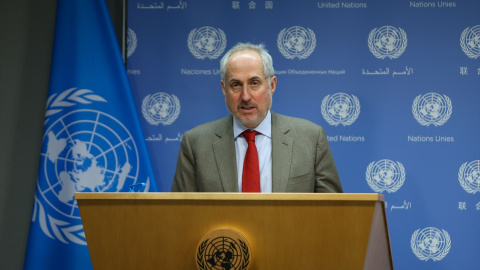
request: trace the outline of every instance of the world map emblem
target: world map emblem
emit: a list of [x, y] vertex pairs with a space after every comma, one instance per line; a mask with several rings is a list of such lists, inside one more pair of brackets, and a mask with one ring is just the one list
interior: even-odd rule
[[477, 59], [480, 55], [480, 25], [476, 25], [476, 26], [469, 28], [464, 29], [464, 30], [461, 35], [460, 40], [460, 45], [465, 54], [470, 58]]
[[171, 95], [162, 92], [158, 92], [152, 95], [148, 95], [143, 99], [142, 106], [142, 113], [144, 117], [149, 123], [153, 125], [157, 125], [161, 124], [165, 126], [173, 123], [178, 117], [180, 113], [181, 108], [179, 99], [175, 95]]
[[209, 26], [205, 26], [198, 29], [196, 28], [192, 30], [189, 34], [188, 39], [188, 47], [193, 56], [197, 58], [202, 60], [206, 58], [213, 59], [211, 60], [218, 58], [225, 50], [227, 41], [225, 33], [219, 28], [217, 29]]
[[458, 175], [458, 179], [460, 184], [465, 191], [469, 193], [474, 194], [477, 192], [480, 192], [480, 160], [475, 160], [475, 161], [463, 163], [461, 167], [460, 167]]
[[200, 241], [197, 248], [196, 259], [197, 269], [202, 270], [225, 270], [230, 269], [247, 270], [249, 269], [252, 256], [250, 246], [247, 240], [237, 231], [230, 229], [217, 229], [206, 234]]
[[86, 241], [81, 222], [78, 206], [74, 197], [75, 192], [118, 192], [125, 186], [136, 184], [139, 173], [139, 157], [136, 145], [127, 128], [119, 121], [110, 115], [100, 111], [87, 109], [77, 109], [63, 115], [54, 121], [50, 121], [53, 116], [68, 107], [75, 106], [76, 102], [86, 104], [99, 101], [106, 102], [106, 100], [95, 94], [90, 90], [71, 88], [58, 95], [52, 95], [47, 103], [47, 119], [41, 153], [39, 177], [45, 181], [37, 181], [37, 192], [34, 209], [34, 220], [38, 218], [42, 231], [49, 237], [65, 243], [71, 243], [86, 245]]
[[346, 126], [350, 125], [354, 123], [358, 117], [360, 113], [360, 103], [357, 97], [353, 95], [349, 95], [344, 93], [337, 93], [332, 95], [328, 95], [322, 100], [321, 111], [323, 118], [331, 125], [336, 126], [340, 125]]
[[418, 259], [425, 261], [431, 260], [436, 261], [442, 260], [449, 252], [451, 247], [451, 241], [450, 236], [447, 231], [438, 229], [434, 227], [428, 227], [421, 230], [419, 229], [415, 231], [412, 235], [411, 240], [411, 249]]
[[424, 95], [420, 95], [415, 98], [412, 105], [412, 112], [415, 118], [420, 124], [424, 126], [428, 126], [432, 124], [436, 126], [440, 126], [446, 123], [451, 116], [452, 112], [452, 104], [450, 98], [447, 96], [432, 92]]
[[384, 26], [379, 28], [374, 28], [370, 33], [368, 39], [368, 46], [370, 50], [374, 56], [380, 59], [390, 58], [391, 59], [395, 59], [402, 55], [406, 49], [407, 45], [407, 35], [403, 29], [390, 26]]
[[376, 162], [371, 162], [367, 168], [366, 174], [367, 184], [371, 187], [373, 191], [380, 193], [384, 191], [391, 193], [398, 191], [403, 185], [405, 181], [406, 175], [405, 169], [403, 165], [399, 162], [395, 162], [387, 159], [383, 159]]
[[288, 59], [292, 59], [296, 58], [303, 59], [308, 58], [313, 52], [316, 46], [316, 37], [314, 32], [310, 29], [306, 29], [300, 26], [295, 26], [287, 29], [285, 28], [282, 30], [280, 32], [277, 39], [277, 46], [282, 55]]
[[137, 38], [135, 32], [130, 28], [128, 28], [127, 35], [127, 57], [129, 57], [135, 52], [137, 45]]

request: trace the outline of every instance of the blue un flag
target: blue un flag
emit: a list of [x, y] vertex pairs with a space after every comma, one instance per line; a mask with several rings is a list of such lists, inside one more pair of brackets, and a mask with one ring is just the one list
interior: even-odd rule
[[131, 184], [146, 183], [146, 191], [157, 191], [156, 185], [140, 123], [124, 65], [106, 4], [104, 0], [59, 0], [58, 4], [49, 92], [46, 108], [43, 142], [34, 206], [24, 269], [92, 269], [86, 240], [77, 203], [74, 198], [74, 192], [117, 192], [128, 191]]

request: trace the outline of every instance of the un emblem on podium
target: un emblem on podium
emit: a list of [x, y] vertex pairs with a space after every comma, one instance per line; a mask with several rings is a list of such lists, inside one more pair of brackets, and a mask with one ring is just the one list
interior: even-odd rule
[[237, 231], [230, 229], [217, 229], [205, 235], [199, 242], [196, 253], [196, 265], [199, 270], [226, 270], [231, 269], [246, 270], [250, 267], [252, 259], [251, 248], [247, 240]]

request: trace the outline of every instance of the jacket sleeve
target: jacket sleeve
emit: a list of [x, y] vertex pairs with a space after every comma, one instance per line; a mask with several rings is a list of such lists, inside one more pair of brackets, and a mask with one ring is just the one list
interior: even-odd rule
[[326, 135], [324, 131], [320, 126], [320, 131], [318, 136], [316, 148], [315, 167], [315, 192], [324, 193], [343, 193], [343, 191], [339, 176], [336, 167], [329, 145]]
[[191, 139], [188, 132], [183, 135], [177, 161], [176, 169], [171, 189], [172, 192], [196, 192], [198, 191], [196, 171], [196, 163], [194, 154], [191, 145]]

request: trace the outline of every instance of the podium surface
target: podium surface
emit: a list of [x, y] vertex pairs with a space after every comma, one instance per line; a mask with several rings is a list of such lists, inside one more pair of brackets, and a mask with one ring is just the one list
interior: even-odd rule
[[216, 229], [233, 229], [243, 235], [251, 246], [253, 257], [249, 269], [393, 269], [383, 195], [375, 194], [318, 194], [308, 193], [296, 194], [288, 193], [254, 194], [232, 193], [76, 193], [77, 200], [94, 269], [197, 269], [196, 262], [197, 246], [204, 235]]

